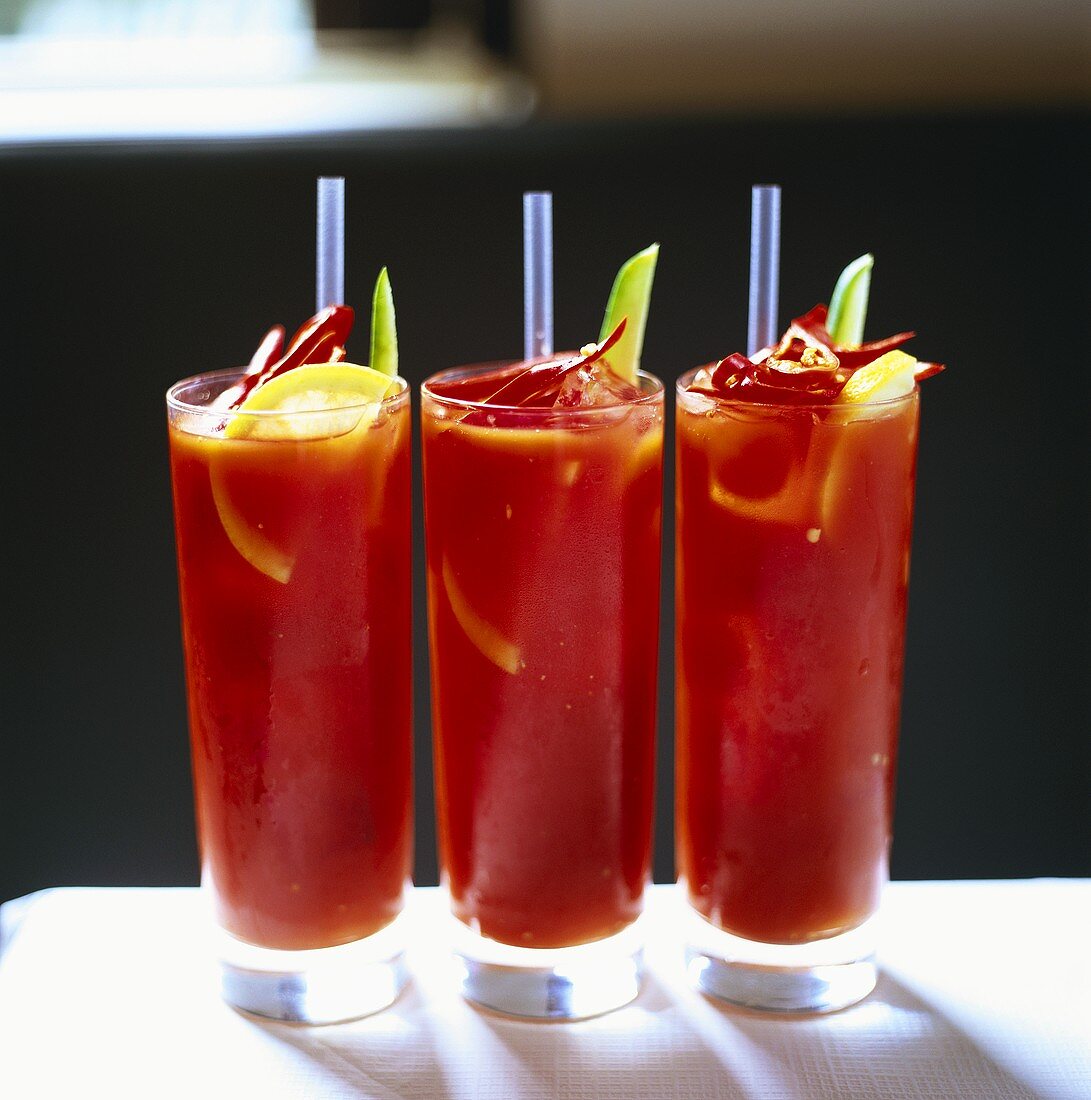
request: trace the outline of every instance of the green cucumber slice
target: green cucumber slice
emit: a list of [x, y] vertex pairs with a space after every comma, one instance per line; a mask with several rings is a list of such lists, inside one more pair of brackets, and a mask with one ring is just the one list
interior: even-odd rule
[[871, 277], [874, 260], [873, 254], [865, 254], [848, 264], [839, 277], [830, 300], [827, 321], [827, 328], [834, 344], [840, 346], [857, 346], [862, 343], [868, 305]]
[[377, 279], [373, 296], [371, 325], [369, 367], [393, 378], [398, 373], [398, 351], [395, 312], [392, 291], [387, 269], [383, 266]]
[[659, 244], [653, 244], [626, 261], [619, 270], [611, 291], [599, 339], [603, 341], [614, 331], [623, 318], [627, 319], [625, 331], [608, 356], [609, 364], [614, 373], [632, 384], [636, 384], [652, 287], [659, 250]]

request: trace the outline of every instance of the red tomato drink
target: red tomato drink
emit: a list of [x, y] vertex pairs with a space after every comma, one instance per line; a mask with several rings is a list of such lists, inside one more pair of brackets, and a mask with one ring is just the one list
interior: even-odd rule
[[218, 919], [231, 934], [254, 945], [287, 950], [327, 947], [366, 937], [390, 923], [400, 910], [410, 861], [410, 775], [409, 402], [404, 389], [374, 422], [342, 435], [300, 440], [229, 438], [199, 430], [214, 429], [221, 414], [172, 421], [170, 437], [194, 779], [203, 878], [210, 885]]
[[399, 954], [393, 935], [370, 939], [393, 923], [402, 907], [411, 861], [410, 422], [408, 386], [397, 377], [393, 308], [385, 268], [378, 283], [376, 368], [343, 362], [354, 313], [342, 305], [323, 310], [303, 326], [284, 350], [283, 329], [272, 330], [245, 372], [218, 372], [180, 382], [168, 392], [168, 421], [193, 773], [203, 886], [227, 938], [222, 948], [224, 995], [234, 1005], [268, 1016], [310, 1022], [349, 1018], [391, 1002], [402, 977], [385, 966]]
[[805, 1012], [842, 1007], [868, 994], [876, 979], [866, 922], [875, 914], [887, 872], [902, 677], [919, 401], [916, 380], [940, 370], [897, 350], [911, 332], [871, 344], [841, 345], [826, 330], [826, 306], [794, 321], [780, 343], [749, 358], [737, 354], [682, 377], [677, 390], [677, 774], [676, 848], [679, 874], [692, 909], [709, 924], [691, 933], [691, 965], [701, 989], [753, 1007]]
[[677, 566], [678, 859], [692, 906], [715, 925], [743, 938], [778, 944], [803, 943], [853, 929], [874, 913], [887, 868], [901, 683], [918, 412], [916, 393], [843, 417], [829, 407], [755, 405], [679, 390], [677, 424]]
[[249, 944], [282, 949], [321, 948], [360, 939], [388, 925], [401, 908], [410, 860], [409, 645], [409, 396], [404, 390], [374, 423], [345, 435], [299, 440], [229, 439], [171, 424], [170, 436], [194, 778], [202, 868], [222, 927]]
[[550, 370], [575, 361], [562, 359], [534, 365], [520, 363], [444, 372], [425, 383], [422, 401], [428, 574], [437, 796], [443, 875], [458, 920], [490, 940], [527, 949], [571, 947], [612, 936], [638, 918], [649, 873], [659, 600], [662, 386], [645, 374], [635, 386], [611, 387], [589, 377], [577, 389], [551, 384]]

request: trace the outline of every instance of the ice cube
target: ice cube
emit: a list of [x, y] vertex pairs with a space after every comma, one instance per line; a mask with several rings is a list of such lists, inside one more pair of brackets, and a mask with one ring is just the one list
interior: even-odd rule
[[582, 366], [569, 372], [562, 383], [555, 404], [557, 408], [576, 407], [589, 407], [621, 404], [639, 400], [642, 396], [640, 390], [615, 374], [602, 359], [587, 366]]

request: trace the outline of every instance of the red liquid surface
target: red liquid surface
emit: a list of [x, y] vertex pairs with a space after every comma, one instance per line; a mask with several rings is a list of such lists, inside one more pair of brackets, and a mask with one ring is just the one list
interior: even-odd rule
[[807, 942], [856, 927], [874, 913], [886, 877], [902, 672], [918, 405], [916, 396], [870, 408], [765, 407], [680, 393], [677, 417], [677, 859], [693, 906], [717, 927], [751, 940], [787, 944]]
[[649, 876], [659, 595], [662, 398], [610, 409], [507, 411], [451, 409], [424, 393], [423, 402], [425, 496], [438, 819], [444, 877], [457, 917], [484, 936], [515, 946], [550, 948], [589, 942], [616, 933], [638, 917]]
[[[409, 407], [402, 399], [371, 424], [335, 438], [267, 441], [201, 436], [172, 423], [170, 438], [193, 769], [203, 882], [211, 888], [218, 920], [234, 936], [263, 947], [287, 949], [322, 948], [358, 939], [384, 928], [401, 910], [411, 859]], [[245, 553], [268, 567], [290, 569], [286, 584], [264, 573]]]

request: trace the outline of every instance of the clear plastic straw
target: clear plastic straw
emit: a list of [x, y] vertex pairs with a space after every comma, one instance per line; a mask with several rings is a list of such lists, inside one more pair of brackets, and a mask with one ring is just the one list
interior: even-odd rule
[[344, 304], [344, 233], [345, 181], [343, 177], [319, 177], [317, 183], [316, 266], [316, 310], [320, 311], [331, 305]]
[[548, 356], [553, 353], [553, 249], [552, 192], [525, 192], [523, 198], [524, 265], [524, 358], [531, 359]]
[[775, 344], [779, 336], [778, 317], [780, 245], [781, 188], [775, 184], [752, 187], [751, 239], [748, 329], [748, 355], [753, 356], [757, 351]]

